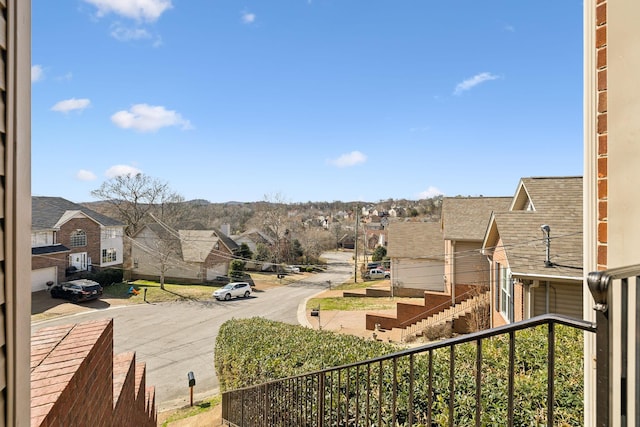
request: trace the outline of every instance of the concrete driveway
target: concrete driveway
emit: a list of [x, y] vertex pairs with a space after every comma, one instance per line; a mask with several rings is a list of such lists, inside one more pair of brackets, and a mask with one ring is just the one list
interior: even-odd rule
[[45, 327], [108, 318], [114, 318], [114, 353], [136, 351], [136, 361], [147, 363], [147, 384], [156, 386], [156, 402], [160, 411], [185, 406], [189, 401], [187, 373], [192, 371], [196, 379], [193, 398], [200, 400], [220, 392], [213, 363], [215, 340], [220, 325], [229, 319], [259, 317], [295, 324], [299, 324], [299, 318], [306, 319], [304, 308], [299, 309], [306, 299], [327, 289], [330, 283], [343, 283], [353, 274], [347, 261], [352, 257], [350, 253], [331, 253], [327, 258], [331, 260], [328, 270], [289, 285], [256, 292], [250, 298], [227, 301], [211, 301], [129, 305], [123, 300], [103, 300], [71, 305], [56, 299], [57, 305], [48, 299], [49, 295], [34, 295], [34, 310], [54, 304], [45, 311], [53, 318], [32, 322], [32, 331]]

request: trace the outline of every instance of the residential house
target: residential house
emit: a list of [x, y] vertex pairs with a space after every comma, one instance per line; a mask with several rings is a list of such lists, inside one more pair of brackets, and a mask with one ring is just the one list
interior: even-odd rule
[[132, 255], [133, 265], [132, 278], [156, 280], [163, 275], [165, 280], [183, 283], [200, 283], [210, 280], [214, 280], [216, 276], [227, 275], [230, 262], [234, 257], [239, 245], [219, 230], [174, 230], [158, 223], [152, 223], [144, 226], [132, 237]]
[[263, 245], [269, 247], [273, 246], [275, 240], [273, 239], [261, 231], [257, 229], [251, 229], [244, 232], [239, 235], [230, 236], [233, 241], [239, 246], [245, 243], [254, 254], [257, 252], [258, 245]]
[[439, 222], [391, 222], [388, 228], [388, 243], [387, 254], [391, 262], [391, 286], [395, 296], [423, 296], [424, 291], [444, 291], [444, 244]]
[[492, 212], [506, 211], [511, 203], [512, 197], [445, 197], [442, 202], [441, 225], [444, 241], [445, 265], [444, 280], [446, 289], [456, 294], [455, 286], [460, 285], [470, 287], [489, 287], [489, 271], [487, 259], [481, 252], [483, 239]]
[[48, 197], [32, 196], [31, 259], [32, 266], [31, 285], [32, 291], [44, 290], [48, 284], [58, 283], [73, 272], [92, 271], [104, 268], [122, 268], [123, 260], [123, 245], [124, 223], [96, 212], [88, 208], [59, 197]]
[[492, 326], [498, 326], [547, 313], [555, 313], [582, 318], [583, 247], [582, 228], [582, 177], [539, 177], [521, 179], [508, 211], [492, 213], [483, 244], [483, 252], [488, 258], [491, 284]]
[[[423, 297], [422, 304], [397, 303], [395, 316], [372, 314], [366, 315], [366, 327], [371, 330], [377, 324], [385, 328], [407, 328], [427, 322], [428, 318], [440, 313], [445, 316], [450, 307], [480, 296], [484, 287], [489, 285], [489, 267], [486, 257], [482, 253], [483, 238], [492, 212], [496, 210], [507, 210], [512, 199], [508, 197], [457, 197], [444, 199], [440, 222], [392, 222], [389, 226], [389, 236], [388, 255], [391, 259], [392, 282], [395, 294]], [[410, 292], [403, 287], [415, 286], [416, 280], [428, 285]], [[464, 321], [459, 321], [456, 330], [463, 332], [469, 329]], [[471, 303], [468, 309], [461, 310], [466, 314], [476, 306]], [[406, 280], [410, 285], [403, 285]]]

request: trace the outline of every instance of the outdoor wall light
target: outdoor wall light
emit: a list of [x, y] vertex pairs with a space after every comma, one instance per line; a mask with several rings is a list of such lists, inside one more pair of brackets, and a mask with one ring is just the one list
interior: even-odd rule
[[545, 267], [552, 267], [553, 265], [551, 261], [550, 260], [550, 226], [546, 224], [544, 224], [540, 226], [541, 229], [545, 235], [545, 245], [546, 251], [545, 249], [546, 254], [545, 261]]

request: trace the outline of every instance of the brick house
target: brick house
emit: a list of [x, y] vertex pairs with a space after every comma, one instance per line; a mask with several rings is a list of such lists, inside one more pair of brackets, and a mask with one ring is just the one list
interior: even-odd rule
[[123, 245], [124, 227], [123, 223], [78, 204], [59, 197], [45, 197], [33, 196], [32, 200], [31, 259], [32, 276], [31, 283], [32, 291], [45, 290], [47, 282], [57, 283], [64, 280], [72, 272], [90, 271], [105, 268], [121, 268], [123, 263]]
[[165, 280], [183, 283], [202, 283], [208, 280], [213, 280], [216, 276], [227, 275], [230, 263], [238, 249], [238, 245], [230, 238], [220, 231], [212, 230], [173, 230], [165, 226], [155, 223], [151, 223], [144, 226], [132, 236], [131, 254], [133, 262], [132, 279], [141, 279], [156, 280], [163, 274]]
[[582, 319], [582, 284], [583, 278], [582, 257], [582, 177], [539, 177], [521, 179], [508, 211], [492, 213], [483, 244], [483, 253], [488, 257], [491, 288], [491, 324], [495, 327], [547, 313], [556, 313]]

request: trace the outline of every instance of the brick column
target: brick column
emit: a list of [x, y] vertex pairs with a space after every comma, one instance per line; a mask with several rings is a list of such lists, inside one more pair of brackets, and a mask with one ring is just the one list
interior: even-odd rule
[[597, 190], [598, 210], [597, 219], [598, 223], [597, 230], [597, 259], [598, 269], [603, 270], [607, 268], [607, 232], [608, 210], [608, 174], [607, 167], [608, 153], [607, 138], [608, 134], [607, 115], [607, 0], [598, 0], [596, 7], [596, 50], [597, 58], [596, 62], [597, 84], [597, 143], [598, 147], [597, 160]]

